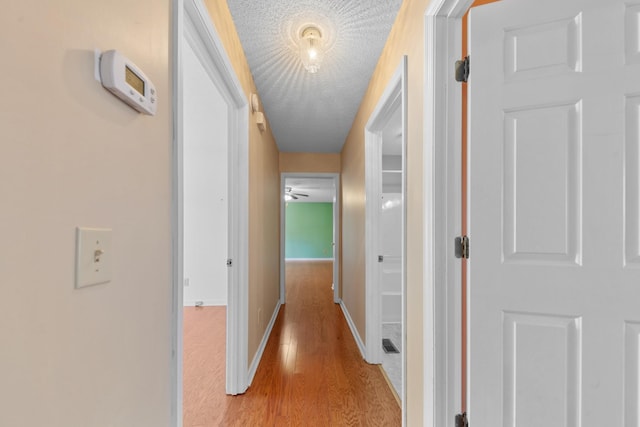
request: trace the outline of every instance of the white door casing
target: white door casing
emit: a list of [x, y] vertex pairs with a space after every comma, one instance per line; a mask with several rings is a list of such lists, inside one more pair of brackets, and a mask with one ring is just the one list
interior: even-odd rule
[[461, 85], [455, 81], [455, 61], [460, 59], [462, 50], [461, 33], [461, 20], [474, 0], [431, 0], [425, 14], [425, 33], [424, 148], [423, 152], [424, 190], [424, 252], [423, 273], [424, 277], [423, 316], [424, 341], [423, 386], [424, 399], [423, 414], [423, 424], [427, 427], [438, 427], [452, 424], [454, 415], [461, 409], [461, 279], [460, 262], [454, 256], [454, 239], [461, 231]]
[[640, 111], [640, 3], [621, 0], [505, 0], [473, 9], [470, 16], [469, 145], [469, 233], [471, 241], [468, 284], [469, 300], [469, 419], [473, 426], [638, 426], [639, 398], [640, 283], [639, 146]]
[[341, 300], [340, 263], [340, 238], [341, 234], [340, 219], [340, 192], [341, 187], [340, 174], [336, 174], [334, 181], [334, 185], [335, 191], [333, 207], [333, 240], [332, 244], [333, 252], [333, 299], [335, 304], [340, 304]]
[[172, 385], [172, 425], [182, 426], [182, 389], [183, 279], [184, 275], [183, 258], [183, 100], [182, 44], [184, 37], [191, 37], [192, 46], [198, 46], [203, 65], [228, 105], [228, 157], [229, 165], [228, 194], [234, 196], [229, 198], [228, 233], [228, 253], [234, 264], [228, 271], [226, 351], [226, 390], [229, 395], [243, 393], [248, 386], [248, 206], [248, 104], [244, 92], [210, 18], [208, 11], [202, 0], [173, 0], [172, 7], [173, 118], [174, 148], [173, 158], [172, 259], [173, 272], [172, 329], [172, 347], [173, 361], [171, 369]]

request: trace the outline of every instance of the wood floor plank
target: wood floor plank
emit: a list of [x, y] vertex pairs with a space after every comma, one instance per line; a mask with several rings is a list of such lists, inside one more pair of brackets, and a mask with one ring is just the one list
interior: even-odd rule
[[211, 329], [221, 329], [224, 337], [224, 310], [209, 314], [220, 307], [185, 308], [184, 359], [184, 427], [246, 426], [401, 426], [401, 410], [379, 368], [363, 361], [339, 306], [333, 303], [331, 262], [288, 262], [286, 266], [287, 302], [281, 309], [252, 385], [244, 395], [227, 397], [224, 393], [224, 347]]

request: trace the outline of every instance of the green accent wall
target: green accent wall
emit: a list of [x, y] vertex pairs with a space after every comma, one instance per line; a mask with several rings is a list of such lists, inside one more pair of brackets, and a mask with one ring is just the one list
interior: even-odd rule
[[285, 257], [290, 259], [301, 258], [317, 259], [322, 258], [333, 258], [333, 203], [307, 203], [301, 202], [299, 203], [286, 203], [285, 232]]

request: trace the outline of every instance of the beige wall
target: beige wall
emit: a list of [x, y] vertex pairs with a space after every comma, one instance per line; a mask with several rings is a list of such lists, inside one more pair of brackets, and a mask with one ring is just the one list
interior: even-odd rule
[[340, 173], [341, 169], [341, 155], [330, 153], [301, 153], [281, 152], [279, 158], [280, 172], [285, 173]]
[[423, 264], [422, 169], [424, 70], [424, 17], [429, 0], [404, 0], [395, 23], [355, 119], [342, 153], [343, 215], [343, 278], [343, 299], [362, 337], [365, 331], [365, 295], [364, 230], [365, 210], [364, 187], [364, 127], [404, 54], [408, 56], [408, 79], [407, 220], [407, 383], [408, 426], [422, 425], [423, 390], [423, 311], [422, 302]]
[[[248, 347], [250, 364], [262, 339], [269, 321], [278, 303], [279, 297], [279, 251], [280, 238], [279, 233], [280, 221], [279, 217], [280, 201], [279, 153], [269, 125], [266, 131], [259, 132], [252, 115], [249, 120], [250, 125], [249, 138], [249, 184], [250, 188], [249, 203], [249, 340]], [[250, 93], [257, 93], [256, 88], [229, 10], [225, 0], [205, 0], [210, 15], [248, 99]]]
[[[113, 426], [168, 426], [170, 418], [171, 296], [171, 92], [169, 64], [170, 2], [153, 0], [93, 2], [74, 0], [49, 2], [27, 0], [4, 2], [0, 20], [0, 46], [2, 53], [0, 112], [0, 392], [0, 426], [98, 427]], [[137, 63], [155, 84], [160, 98], [156, 117], [138, 114], [104, 89], [94, 78], [94, 48], [117, 49]], [[74, 290], [75, 226], [113, 228], [113, 279], [110, 283]]]

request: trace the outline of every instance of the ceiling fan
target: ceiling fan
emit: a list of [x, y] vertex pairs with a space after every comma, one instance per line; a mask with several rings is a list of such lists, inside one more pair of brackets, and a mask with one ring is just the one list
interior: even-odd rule
[[300, 196], [303, 197], [307, 197], [310, 195], [302, 193], [294, 192], [292, 187], [285, 187], [285, 199], [289, 198], [294, 200], [298, 200]]

